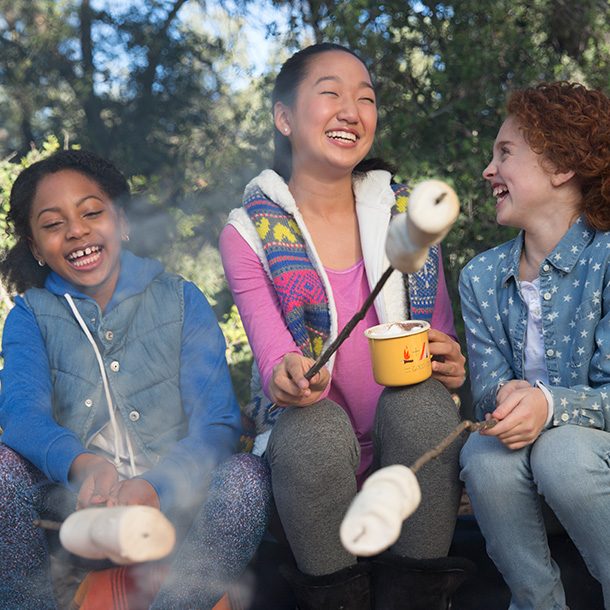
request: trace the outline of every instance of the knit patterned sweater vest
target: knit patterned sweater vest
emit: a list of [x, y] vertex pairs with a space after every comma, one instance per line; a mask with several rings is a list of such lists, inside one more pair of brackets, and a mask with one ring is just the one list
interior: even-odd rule
[[[292, 215], [268, 198], [260, 189], [256, 189], [244, 202], [244, 206], [260, 237], [282, 312], [288, 328], [300, 351], [306, 356], [314, 359], [319, 356], [330, 333], [330, 320], [327, 296], [321, 279], [310, 260], [302, 234]], [[432, 318], [438, 282], [438, 247], [432, 247], [424, 271], [404, 276], [408, 294], [409, 310], [405, 316], [428, 321]], [[396, 200], [391, 212], [393, 215], [406, 211], [408, 204], [409, 188], [405, 185], [392, 185]]]

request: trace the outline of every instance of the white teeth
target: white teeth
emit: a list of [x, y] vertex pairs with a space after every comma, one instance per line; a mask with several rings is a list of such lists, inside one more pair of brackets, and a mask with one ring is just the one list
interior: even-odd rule
[[495, 197], [499, 197], [509, 192], [505, 186], [497, 186], [493, 188], [493, 196]]
[[98, 246], [91, 246], [81, 250], [77, 250], [69, 254], [67, 258], [73, 262], [85, 256], [89, 256], [97, 253], [102, 249]]
[[327, 132], [327, 136], [331, 138], [341, 139], [346, 140], [353, 142], [357, 141], [357, 136], [351, 132], [341, 131], [331, 131]]

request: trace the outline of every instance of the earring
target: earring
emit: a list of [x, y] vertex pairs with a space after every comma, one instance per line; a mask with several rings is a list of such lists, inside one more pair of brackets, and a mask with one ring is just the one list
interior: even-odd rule
[[284, 131], [285, 134], [288, 134], [289, 130], [288, 126], [287, 128], [286, 126], [283, 131]]
[[126, 233], [121, 236], [121, 238], [122, 240], [127, 242], [130, 241], [130, 237], [129, 234]]
[[45, 261], [41, 259], [37, 260], [37, 262], [40, 267], [44, 267], [45, 265]]

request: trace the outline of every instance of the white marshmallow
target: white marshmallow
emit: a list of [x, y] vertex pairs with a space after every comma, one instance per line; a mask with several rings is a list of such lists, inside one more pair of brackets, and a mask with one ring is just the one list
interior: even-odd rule
[[416, 185], [409, 197], [408, 212], [396, 215], [391, 221], [386, 241], [386, 253], [392, 267], [404, 273], [414, 273], [422, 267], [428, 255], [429, 248], [438, 243], [444, 238], [459, 215], [459, 201], [454, 190], [445, 183], [438, 180], [426, 180]]
[[354, 498], [344, 518], [340, 528], [340, 536], [343, 546], [351, 553], [358, 556], [371, 556], [379, 553], [390, 547], [399, 537], [403, 521], [415, 511], [421, 502], [421, 491], [415, 473], [405, 466], [397, 464], [378, 470], [366, 480], [361, 490]]
[[121, 565], [161, 559], [171, 552], [175, 543], [175, 531], [173, 526], [159, 510], [148, 506], [120, 506], [118, 507], [101, 507], [82, 509], [71, 514], [62, 524], [59, 534], [61, 544], [70, 552], [87, 559], [110, 559], [114, 562]]

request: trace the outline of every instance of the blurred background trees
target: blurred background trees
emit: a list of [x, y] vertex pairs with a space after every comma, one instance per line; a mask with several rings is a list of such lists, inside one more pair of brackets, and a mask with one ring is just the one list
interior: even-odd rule
[[147, 206], [141, 214], [147, 250], [162, 258], [168, 266], [195, 281], [213, 302], [231, 348], [229, 355], [242, 400], [247, 394], [246, 379], [250, 353], [224, 282], [216, 246], [218, 234], [229, 210], [239, 204], [243, 187], [271, 158], [271, 128], [270, 87], [279, 66], [295, 49], [316, 41], [328, 40], [348, 45], [364, 58], [379, 89], [380, 125], [374, 152], [396, 165], [403, 181], [435, 176], [453, 183], [464, 206], [458, 222], [443, 244], [447, 274], [459, 322], [456, 286], [460, 268], [477, 252], [512, 235], [510, 231], [496, 227], [493, 202], [480, 177], [502, 117], [508, 90], [543, 80], [570, 79], [610, 92], [610, 6], [606, 0], [465, 0], [443, 3], [425, 1], [215, 0], [0, 0], [0, 225], [4, 217], [11, 182], [19, 168], [58, 146], [79, 145], [113, 159], [125, 172]]

